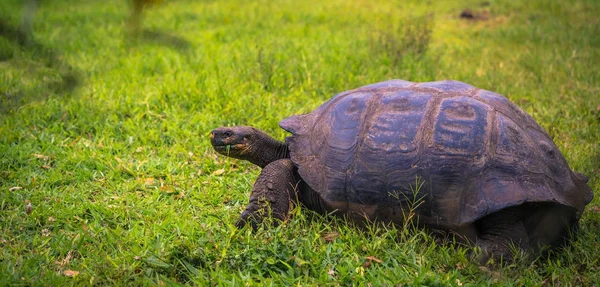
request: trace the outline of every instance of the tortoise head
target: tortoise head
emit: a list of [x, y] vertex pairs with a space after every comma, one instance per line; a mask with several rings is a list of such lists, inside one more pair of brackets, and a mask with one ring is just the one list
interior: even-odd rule
[[289, 157], [288, 151], [286, 145], [274, 139], [265, 133], [255, 128], [247, 126], [237, 126], [233, 127], [221, 127], [213, 130], [210, 134], [211, 143], [215, 151], [223, 155], [235, 158], [249, 161], [262, 167], [275, 160]]
[[211, 131], [210, 136], [211, 143], [213, 147], [218, 153], [235, 158], [244, 159], [252, 150], [256, 143], [256, 139], [261, 137], [257, 134], [261, 132], [254, 128], [246, 126], [237, 126], [235, 127], [221, 127]]

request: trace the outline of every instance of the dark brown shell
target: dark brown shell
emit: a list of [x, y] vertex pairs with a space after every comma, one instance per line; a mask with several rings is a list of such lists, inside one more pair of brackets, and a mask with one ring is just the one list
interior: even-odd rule
[[301, 177], [329, 203], [342, 209], [360, 206], [364, 209], [403, 206], [416, 199], [420, 199], [420, 214], [441, 225], [459, 225], [472, 222], [495, 211], [527, 202], [553, 202], [572, 207], [581, 212], [592, 197], [591, 189], [572, 172], [563, 156], [550, 138], [530, 116], [503, 96], [456, 81], [415, 83], [399, 80], [394, 80], [363, 87], [338, 94], [309, 114], [293, 116], [279, 122], [282, 128], [292, 133], [286, 140], [291, 152], [291, 159], [298, 167]]

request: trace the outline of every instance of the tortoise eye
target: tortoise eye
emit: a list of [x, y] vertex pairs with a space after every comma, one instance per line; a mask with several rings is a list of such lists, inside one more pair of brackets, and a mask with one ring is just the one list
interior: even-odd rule
[[224, 131], [224, 135], [227, 137], [231, 137], [233, 134], [234, 133], [230, 131], [226, 131], [225, 133]]

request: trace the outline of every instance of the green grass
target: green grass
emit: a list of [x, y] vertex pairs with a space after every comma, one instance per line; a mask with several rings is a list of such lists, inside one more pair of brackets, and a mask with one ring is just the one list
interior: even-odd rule
[[[124, 30], [129, 11], [127, 1], [42, 1], [36, 15], [32, 40], [21, 46], [16, 39], [22, 1], [8, 0], [0, 2], [0, 224], [0, 285], [257, 285], [489, 285], [590, 285], [600, 283], [600, 221], [598, 192], [600, 188], [600, 7], [599, 1], [370, 1], [239, 1], [169, 1], [148, 10], [143, 25], [144, 33], [134, 40]], [[549, 259], [522, 260], [499, 269], [482, 268], [470, 262], [464, 248], [438, 242], [422, 231], [375, 228], [359, 230], [338, 219], [322, 217], [303, 210], [295, 210], [293, 218], [277, 228], [252, 233], [232, 226], [246, 204], [258, 167], [219, 156], [209, 146], [208, 131], [221, 125], [254, 125], [283, 140], [285, 132], [278, 128], [278, 121], [287, 116], [310, 111], [337, 92], [392, 78], [420, 81], [455, 79], [505, 95], [528, 112], [547, 130], [574, 169], [588, 175], [596, 196], [583, 217], [578, 239], [572, 246]], [[465, 7], [487, 18], [473, 22], [457, 17]], [[31, 203], [31, 213], [26, 213], [27, 201]]]

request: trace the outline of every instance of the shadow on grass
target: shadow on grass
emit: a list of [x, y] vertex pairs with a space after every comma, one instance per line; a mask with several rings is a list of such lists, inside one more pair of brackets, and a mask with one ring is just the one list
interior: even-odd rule
[[139, 43], [146, 44], [150, 44], [162, 46], [174, 49], [180, 52], [184, 52], [190, 49], [192, 45], [189, 41], [180, 36], [175, 35], [165, 31], [157, 30], [149, 30], [145, 29], [138, 33], [137, 38]]
[[61, 54], [34, 40], [26, 33], [11, 25], [5, 19], [0, 19], [0, 66], [3, 70], [8, 68], [14, 73], [5, 72], [6, 76], [0, 78], [0, 113], [9, 112], [28, 103], [41, 100], [52, 94], [56, 94], [64, 96], [69, 95], [81, 82], [81, 73], [62, 59]]

